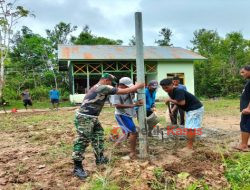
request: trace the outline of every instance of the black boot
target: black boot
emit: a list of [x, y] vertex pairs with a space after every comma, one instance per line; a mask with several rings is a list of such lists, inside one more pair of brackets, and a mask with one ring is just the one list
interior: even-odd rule
[[96, 153], [95, 155], [96, 159], [96, 165], [107, 164], [109, 161], [109, 159], [102, 154], [104, 153], [100, 153], [98, 157]]
[[88, 176], [87, 172], [83, 169], [82, 162], [83, 161], [78, 161], [74, 160], [74, 167], [73, 174], [80, 179], [84, 179]]

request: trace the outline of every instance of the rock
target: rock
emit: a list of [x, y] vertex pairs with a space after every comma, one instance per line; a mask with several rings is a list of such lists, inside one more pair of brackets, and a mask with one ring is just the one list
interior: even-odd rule
[[4, 177], [6, 174], [6, 172], [4, 171], [0, 171], [0, 178]]
[[154, 166], [150, 166], [145, 169], [148, 169], [146, 170], [153, 171], [155, 167]]
[[42, 169], [46, 167], [45, 165], [40, 165], [39, 164], [38, 169]]
[[122, 157], [121, 158], [121, 159], [126, 160], [130, 160], [130, 157], [128, 156], [124, 156]]
[[0, 185], [6, 185], [7, 184], [7, 180], [3, 178], [0, 178]]

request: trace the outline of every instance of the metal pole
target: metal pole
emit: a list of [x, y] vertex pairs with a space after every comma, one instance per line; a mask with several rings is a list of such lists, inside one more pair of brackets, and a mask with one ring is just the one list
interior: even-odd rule
[[[144, 64], [143, 40], [142, 27], [142, 16], [141, 12], [136, 12], [135, 15], [135, 19], [136, 47], [136, 61], [137, 81], [140, 82], [145, 83]], [[138, 100], [142, 100], [144, 101], [144, 105], [139, 107], [138, 113], [139, 127], [140, 128], [139, 133], [139, 142], [140, 158], [144, 159], [148, 157], [148, 153], [147, 151], [148, 147], [147, 140], [146, 119], [145, 91], [144, 87], [143, 89], [138, 90]]]

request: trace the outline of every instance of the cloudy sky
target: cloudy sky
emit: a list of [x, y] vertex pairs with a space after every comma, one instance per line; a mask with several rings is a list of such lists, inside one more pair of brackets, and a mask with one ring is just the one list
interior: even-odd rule
[[94, 34], [114, 39], [120, 39], [124, 41], [124, 45], [127, 45], [129, 40], [134, 33], [134, 13], [138, 11], [142, 12], [143, 20], [143, 32], [145, 45], [155, 45], [155, 40], [158, 39], [158, 32], [163, 27], [169, 27], [173, 32], [172, 43], [178, 47], [184, 47], [191, 46], [190, 41], [193, 37], [193, 32], [198, 29], [203, 28], [217, 30], [220, 35], [224, 37], [227, 32], [238, 31], [242, 32], [245, 38], [250, 39], [250, 0], [19, 0], [18, 3], [33, 11], [37, 18], [26, 18], [20, 23], [29, 27], [34, 32], [45, 36], [45, 29], [51, 29], [61, 21], [79, 26], [78, 34], [83, 26], [87, 24]]

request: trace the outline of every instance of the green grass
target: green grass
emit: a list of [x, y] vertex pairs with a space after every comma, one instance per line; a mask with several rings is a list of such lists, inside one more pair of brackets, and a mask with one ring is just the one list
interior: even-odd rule
[[94, 190], [119, 190], [121, 189], [117, 184], [116, 186], [115, 182], [112, 182], [104, 178], [100, 177], [91, 182], [91, 188], [89, 189]]
[[[220, 98], [216, 99], [204, 99], [200, 101], [203, 103], [205, 110], [206, 113], [211, 114], [215, 114], [215, 115], [220, 113], [232, 115], [239, 114], [239, 110], [240, 100], [238, 99], [229, 99]], [[167, 110], [167, 106], [162, 102], [157, 102], [156, 104], [157, 110]]]
[[232, 115], [239, 114], [240, 110], [239, 111], [239, 106], [240, 104], [239, 99], [224, 99], [220, 98], [222, 99], [217, 99], [213, 100], [211, 99], [203, 100], [202, 102], [204, 106], [205, 110], [205, 112], [211, 114], [220, 115], [222, 113], [228, 115]]
[[[73, 135], [74, 127], [73, 122], [74, 116], [74, 112], [65, 112], [61, 111], [57, 112], [49, 111], [51, 112], [19, 114], [4, 114], [0, 115], [0, 129], [2, 132], [19, 133], [26, 136], [28, 142], [31, 146], [38, 145], [49, 145], [46, 150], [42, 150], [35, 158], [50, 166], [54, 166], [56, 161], [69, 159], [72, 152], [72, 139], [69, 137]], [[236, 190], [241, 189], [250, 189], [250, 153], [238, 153], [225, 159], [226, 170], [225, 175], [232, 188]], [[202, 100], [207, 114], [220, 115], [221, 113], [229, 115], [239, 114], [239, 99], [218, 99], [216, 100]], [[97, 172], [88, 180], [89, 189], [96, 190], [103, 190], [107, 189], [116, 190], [121, 189], [119, 186], [122, 181], [126, 182], [129, 177], [125, 175], [116, 180], [110, 177], [110, 171], [105, 174], [107, 175], [103, 175], [103, 172]], [[167, 180], [164, 169], [160, 168], [154, 168], [153, 177], [150, 181], [152, 189], [164, 189], [166, 186], [174, 188], [175, 183]], [[114, 123], [114, 108], [105, 107], [102, 113], [101, 119], [104, 129], [105, 137], [107, 138]], [[190, 185], [187, 189], [193, 190], [198, 189], [209, 189], [204, 181], [200, 180]], [[52, 106], [49, 101], [43, 102], [38, 102], [34, 101], [34, 108], [48, 108]], [[14, 106], [19, 109], [23, 109], [22, 101], [10, 101], [11, 105], [7, 108], [11, 110]], [[26, 172], [27, 166], [20, 162], [16, 167], [16, 172], [21, 174]], [[29, 183], [20, 185], [19, 189], [33, 189], [32, 187], [37, 184]], [[161, 102], [157, 102], [157, 109], [164, 112], [167, 108], [165, 104]], [[112, 162], [108, 167], [116, 167], [114, 163], [118, 161], [121, 157], [113, 155]], [[70, 102], [62, 102], [60, 107], [71, 106]], [[106, 149], [114, 143], [105, 140], [105, 145]], [[165, 117], [161, 115], [161, 123], [165, 123]], [[64, 166], [58, 165], [57, 167], [66, 167]], [[147, 183], [147, 181], [142, 181], [142, 183]], [[138, 178], [138, 182], [142, 179]], [[129, 181], [125, 186], [129, 185]]]
[[[34, 100], [32, 101], [33, 103], [33, 108], [35, 109], [39, 109], [52, 108], [52, 104], [51, 104], [50, 100], [44, 101], [38, 101]], [[6, 110], [10, 110], [14, 108], [21, 109], [25, 109], [25, 108], [23, 104], [22, 100], [9, 100], [8, 99], [9, 105], [5, 107]], [[69, 107], [74, 105], [68, 101], [62, 101], [61, 103], [60, 101], [59, 107]], [[2, 109], [0, 106], [0, 110]]]
[[227, 179], [231, 185], [231, 188], [234, 190], [249, 190], [250, 188], [250, 153], [236, 153], [231, 157], [225, 160], [226, 167], [226, 171], [225, 175]]
[[[67, 125], [72, 125], [73, 127], [73, 122], [74, 114], [68, 113], [70, 114], [65, 115], [65, 114], [62, 116], [61, 112], [50, 111], [48, 112], [44, 112], [44, 114], [38, 113], [34, 114], [30, 113], [24, 114], [26, 115], [10, 114], [0, 114], [0, 130], [3, 131], [12, 131], [14, 132], [18, 130], [29, 130], [33, 129], [34, 130], [47, 128], [49, 130], [53, 130], [49, 132], [52, 133], [57, 131], [61, 131], [65, 130]], [[62, 117], [64, 122], [62, 124]]]
[[209, 190], [210, 189], [209, 186], [204, 182], [206, 181], [200, 180], [198, 181], [197, 181], [194, 183], [190, 185], [185, 189], [187, 190]]

